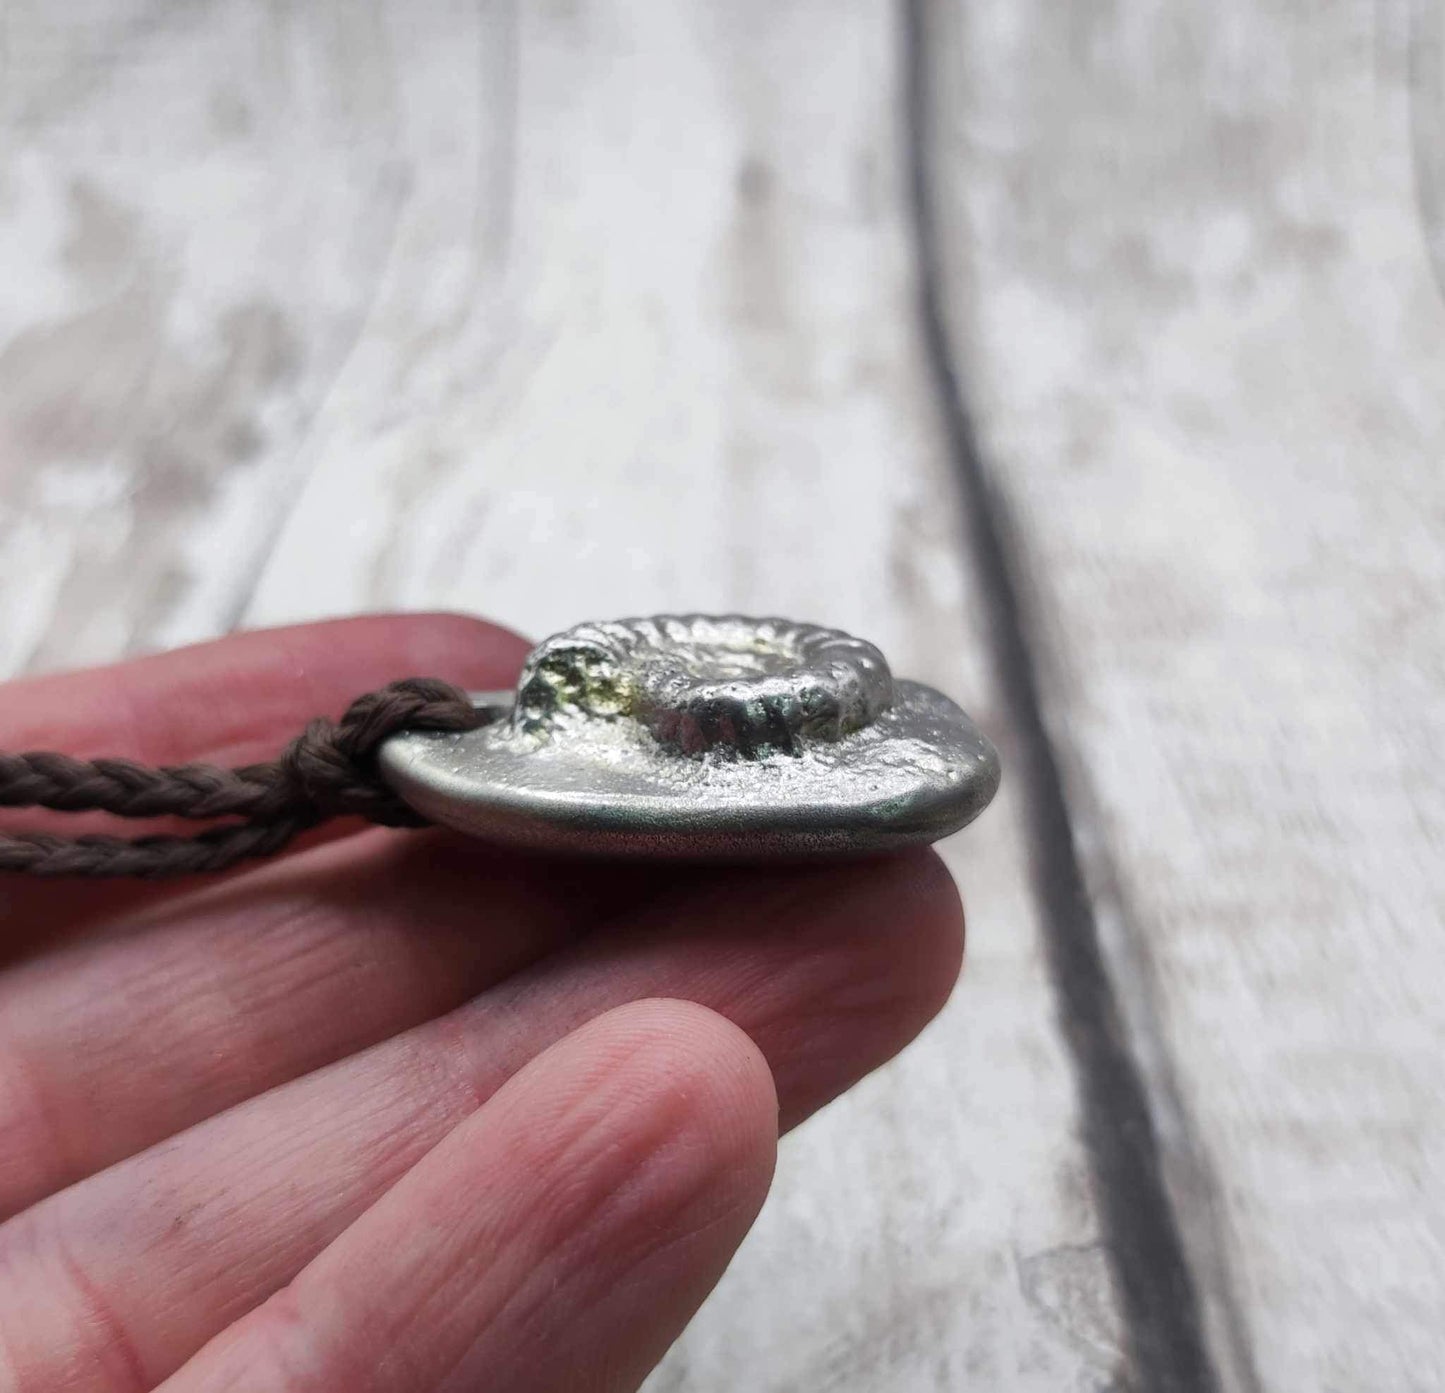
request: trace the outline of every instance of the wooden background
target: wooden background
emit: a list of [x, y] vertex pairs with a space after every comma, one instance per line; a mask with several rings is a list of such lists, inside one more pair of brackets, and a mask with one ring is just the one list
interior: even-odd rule
[[684, 608], [780, 612], [851, 628], [968, 705], [1004, 749], [1007, 788], [988, 818], [946, 850], [971, 908], [970, 969], [950, 1008], [914, 1049], [790, 1139], [766, 1214], [713, 1300], [652, 1381], [654, 1393], [978, 1390], [1392, 1393], [1445, 1388], [1445, 892], [1445, 625], [1445, 4], [1436, 0], [439, 0], [11, 0], [0, 4], [0, 670], [68, 667], [262, 624], [382, 607], [463, 607], [540, 635], [584, 618]]

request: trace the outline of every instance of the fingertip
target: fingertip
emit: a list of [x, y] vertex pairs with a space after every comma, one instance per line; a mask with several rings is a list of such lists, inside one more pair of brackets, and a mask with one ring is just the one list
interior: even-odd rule
[[242, 633], [212, 645], [161, 656], [157, 661], [193, 653], [198, 660], [211, 654], [236, 665], [240, 677], [255, 688], [285, 679], [293, 691], [308, 690], [315, 714], [339, 714], [339, 708], [363, 692], [403, 677], [438, 677], [464, 687], [487, 689], [511, 685], [530, 647], [525, 639], [503, 626], [458, 611], [374, 613]]
[[764, 1192], [773, 1170], [778, 1132], [779, 1101], [772, 1073], [762, 1051], [741, 1028], [708, 1007], [682, 999], [658, 998], [632, 1002], [599, 1016], [574, 1037], [581, 1048], [598, 1049], [599, 1062], [622, 1087], [627, 1087], [654, 1109], [663, 1130], [678, 1138], [692, 1137], [699, 1156], [708, 1158], [714, 1169], [740, 1178], [747, 1172], [761, 1178]]
[[938, 853], [929, 846], [893, 857], [877, 890], [881, 899], [911, 919], [909, 931], [912, 951], [900, 965], [899, 985], [902, 998], [911, 1006], [903, 1023], [910, 1038], [928, 1024], [948, 1003], [964, 967], [966, 946], [966, 917], [961, 892], [954, 877]]
[[461, 611], [434, 611], [411, 614], [371, 616], [355, 622], [378, 622], [397, 626], [396, 636], [409, 662], [407, 675], [438, 675], [460, 683], [495, 683], [499, 672], [510, 678], [519, 670], [532, 645], [528, 639], [508, 627]]
[[726, 1101], [734, 1089], [738, 1095], [764, 1094], [775, 1105], [772, 1077], [762, 1053], [744, 1030], [709, 1007], [687, 999], [662, 997], [629, 1002], [601, 1014], [578, 1032], [582, 1041], [594, 1034], [606, 1041], [606, 1047], [626, 1057], [642, 1071], [654, 1069], [666, 1076], [699, 1084], [710, 1082], [718, 1101]]
[[[509, 1093], [550, 1100], [548, 1115], [533, 1113], [533, 1139], [540, 1152], [571, 1156], [571, 1172], [594, 1174], [598, 1192], [614, 1193], [625, 1186], [642, 1212], [655, 1207], [663, 1190], [679, 1203], [710, 1195], [709, 1207], [757, 1212], [772, 1178], [778, 1133], [778, 1100], [772, 1073], [760, 1049], [741, 1029], [716, 1012], [691, 1001], [661, 998], [635, 1001], [603, 1013], [577, 1029], [534, 1061], [493, 1100], [505, 1106]], [[594, 1151], [598, 1123], [605, 1118], [606, 1129], [626, 1144]]]
[[384, 1393], [415, 1387], [498, 1387], [522, 1393], [582, 1387], [616, 1393], [637, 1387], [712, 1287], [755, 1217], [771, 1177], [778, 1115], [771, 1076], [759, 1051], [742, 1031], [709, 1010], [686, 1001], [645, 1000], [602, 1014], [543, 1052], [438, 1145], [283, 1291], [212, 1342], [166, 1387], [201, 1390], [266, 1386], [365, 1387]]
[[951, 873], [933, 848], [918, 848], [859, 866], [857, 882], [838, 891], [840, 912], [853, 926], [861, 944], [852, 965], [855, 974], [874, 974], [881, 1010], [876, 1018], [892, 1038], [885, 1045], [890, 1055], [914, 1039], [939, 1013], [951, 997], [963, 966], [965, 930], [961, 895]]
[[646, 999], [615, 1008], [584, 1025], [542, 1055], [515, 1080], [534, 1102], [548, 1094], [559, 1099], [563, 1112], [550, 1142], [532, 1132], [533, 1237], [547, 1254], [552, 1271], [547, 1293], [567, 1292], [572, 1350], [517, 1345], [488, 1366], [506, 1388], [637, 1387], [717, 1280], [762, 1207], [773, 1177], [778, 1133], [778, 1101], [770, 1069], [760, 1050], [740, 1028], [706, 1007], [681, 999]]
[[703, 983], [716, 983], [708, 1000], [731, 1019], [748, 1022], [773, 1069], [786, 1131], [907, 1045], [942, 1010], [958, 980], [963, 954], [964, 929], [960, 896], [949, 872], [934, 852], [924, 849], [827, 868], [752, 873], [726, 881], [694, 911], [702, 925], [683, 946], [690, 973]]
[[319, 715], [337, 716], [357, 695], [400, 678], [429, 675], [483, 691], [512, 683], [529, 647], [524, 639], [503, 627], [467, 615], [444, 613], [380, 613], [250, 631], [97, 669], [34, 677], [0, 687], [0, 720], [11, 748], [39, 748], [52, 744], [85, 758], [99, 753], [163, 764], [202, 759], [241, 763], [274, 756], [277, 742], [294, 736], [298, 723]]

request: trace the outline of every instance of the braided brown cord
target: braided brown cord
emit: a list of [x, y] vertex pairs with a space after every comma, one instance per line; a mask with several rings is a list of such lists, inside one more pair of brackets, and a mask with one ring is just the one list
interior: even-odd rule
[[301, 832], [334, 816], [359, 816], [386, 826], [421, 826], [425, 821], [398, 799], [380, 779], [374, 757], [383, 740], [401, 730], [459, 731], [475, 728], [486, 718], [460, 689], [437, 679], [412, 677], [354, 700], [339, 722], [314, 719], [274, 762], [234, 769], [198, 764], [153, 768], [122, 759], [81, 760], [51, 752], [0, 754], [0, 807], [40, 807], [64, 812], [97, 811], [137, 818], [172, 816], [201, 820], [229, 817], [242, 819], [189, 836], [155, 835], [129, 839], [98, 834], [67, 838], [47, 834], [0, 833], [0, 870], [44, 876], [161, 877], [220, 871], [241, 860], [273, 854]]

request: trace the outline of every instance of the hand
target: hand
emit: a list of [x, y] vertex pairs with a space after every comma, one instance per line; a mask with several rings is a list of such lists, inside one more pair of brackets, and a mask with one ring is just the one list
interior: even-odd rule
[[[137, 1389], [376, 1393], [635, 1389], [713, 1286], [763, 1202], [778, 1136], [902, 1048], [945, 1001], [961, 963], [962, 921], [952, 881], [931, 852], [823, 869], [626, 868], [522, 858], [436, 832], [401, 833], [347, 826], [323, 829], [291, 854], [203, 883], [0, 882], [0, 1388], [9, 1393], [134, 1393]], [[272, 757], [305, 720], [400, 675], [437, 674], [479, 690], [509, 685], [525, 646], [492, 626], [452, 617], [384, 617], [252, 634], [119, 667], [0, 686], [0, 747], [240, 764]], [[36, 827], [39, 818], [7, 813], [4, 825]]]

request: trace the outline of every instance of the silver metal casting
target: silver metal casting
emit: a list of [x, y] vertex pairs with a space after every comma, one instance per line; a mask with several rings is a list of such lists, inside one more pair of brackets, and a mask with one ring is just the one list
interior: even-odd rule
[[895, 679], [878, 648], [840, 632], [774, 618], [666, 616], [580, 626], [543, 642], [530, 654], [515, 694], [482, 694], [475, 699], [494, 719], [480, 729], [460, 734], [404, 733], [388, 739], [379, 756], [383, 775], [406, 802], [434, 821], [492, 841], [560, 852], [720, 860], [833, 856], [871, 852], [940, 839], [971, 821], [990, 801], [1001, 777], [996, 751], [964, 712], [929, 686]]

